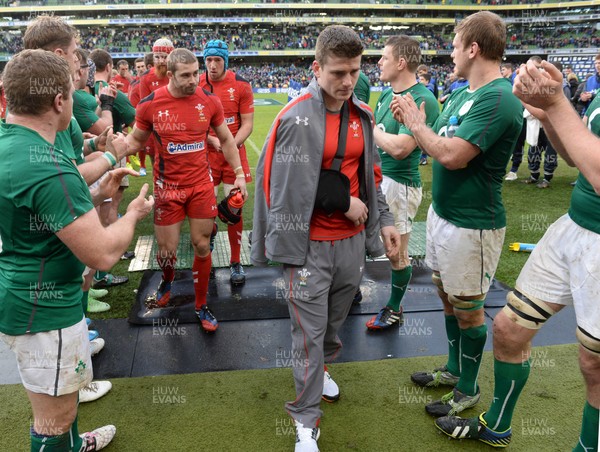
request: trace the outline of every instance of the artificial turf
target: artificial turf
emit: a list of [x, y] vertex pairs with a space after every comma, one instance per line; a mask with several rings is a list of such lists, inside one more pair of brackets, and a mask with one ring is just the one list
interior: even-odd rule
[[[294, 445], [294, 427], [283, 407], [284, 401], [294, 399], [294, 390], [291, 368], [269, 369], [122, 379], [112, 379], [113, 390], [101, 400], [81, 405], [79, 411], [80, 432], [110, 423], [117, 425], [117, 435], [107, 451], [139, 452], [146, 451], [290, 451]], [[417, 357], [330, 365], [330, 372], [340, 387], [342, 397], [335, 404], [321, 403], [323, 411], [319, 446], [322, 451], [415, 451], [490, 450], [489, 446], [473, 441], [453, 441], [437, 431], [430, 416], [425, 413], [423, 404], [441, 397], [448, 390], [441, 388], [426, 390], [413, 385], [408, 378], [412, 372], [431, 368], [444, 362], [445, 357]], [[577, 441], [584, 399], [584, 388], [577, 362], [577, 344], [534, 348], [531, 378], [523, 392], [513, 420], [513, 438], [509, 451], [570, 451]], [[24, 390], [20, 385], [7, 385], [0, 388], [0, 451], [28, 451], [30, 410]], [[473, 417], [487, 407], [492, 399], [493, 358], [486, 352], [480, 376], [482, 398], [477, 407], [464, 413]]]

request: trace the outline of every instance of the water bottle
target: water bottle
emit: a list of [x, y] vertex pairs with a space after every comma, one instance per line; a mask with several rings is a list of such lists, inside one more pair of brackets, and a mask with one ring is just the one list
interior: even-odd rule
[[451, 138], [455, 135], [455, 133], [458, 128], [458, 118], [455, 116], [451, 116], [449, 119], [449, 125], [447, 128], [446, 133], [446, 137]]
[[232, 189], [228, 198], [227, 202], [230, 210], [233, 214], [237, 215], [241, 209], [244, 203], [244, 199], [242, 194], [239, 189]]

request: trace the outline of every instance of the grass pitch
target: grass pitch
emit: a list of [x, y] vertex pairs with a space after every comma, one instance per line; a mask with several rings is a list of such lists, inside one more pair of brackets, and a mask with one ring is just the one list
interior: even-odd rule
[[[276, 451], [291, 450], [294, 443], [294, 428], [283, 408], [283, 402], [295, 398], [291, 369], [224, 372], [112, 380], [114, 387], [111, 393], [101, 400], [80, 406], [79, 424], [81, 432], [110, 422], [117, 426], [117, 436], [106, 451]], [[323, 404], [322, 433], [319, 445], [322, 451], [400, 451], [449, 450], [488, 451], [489, 447], [473, 441], [451, 441], [435, 429], [432, 418], [425, 413], [423, 405], [442, 396], [446, 391], [442, 389], [424, 391], [409, 382], [410, 373], [444, 363], [445, 357], [420, 357], [416, 358], [339, 364], [331, 366], [331, 373], [341, 388], [342, 397], [337, 404]], [[570, 451], [577, 441], [584, 398], [584, 388], [577, 364], [577, 345], [535, 348], [537, 358], [515, 414], [511, 451]], [[578, 173], [561, 161], [550, 189], [542, 190], [516, 182], [504, 183], [504, 197], [508, 219], [506, 239], [496, 278], [512, 286], [529, 254], [508, 252], [508, 244], [515, 241], [536, 243], [552, 222], [568, 210], [572, 182]], [[28, 451], [30, 408], [24, 390], [19, 384], [0, 387], [0, 451]], [[129, 274], [130, 283], [111, 289], [105, 300], [113, 307], [109, 312], [90, 316], [96, 318], [122, 318], [128, 316], [142, 272]], [[254, 130], [247, 144], [249, 161], [253, 170], [274, 117], [282, 107], [276, 105], [256, 107]], [[474, 416], [489, 405], [492, 397], [493, 361], [491, 354], [486, 353], [480, 375], [482, 398], [477, 409], [468, 410], [465, 415]], [[431, 165], [421, 167], [425, 195], [416, 221], [424, 221], [431, 199]], [[122, 212], [144, 182], [151, 182], [151, 171], [146, 178], [131, 178], [121, 208]], [[149, 216], [138, 226], [131, 250], [138, 236], [153, 234], [152, 220]], [[245, 229], [251, 229], [252, 195], [243, 210]], [[112, 270], [116, 274], [127, 274], [128, 261], [122, 261]], [[286, 96], [269, 94], [255, 97], [275, 99], [285, 105]], [[519, 172], [520, 180], [528, 176], [525, 163]], [[379, 94], [373, 93], [370, 105], [375, 106]], [[248, 187], [251, 195], [255, 187], [252, 182]]]
[[[81, 432], [109, 423], [117, 425], [117, 436], [105, 451], [124, 452], [162, 451], [177, 452], [204, 451], [291, 451], [295, 440], [293, 424], [283, 408], [284, 401], [295, 398], [291, 369], [279, 369], [224, 372], [112, 380], [114, 389], [101, 400], [81, 405], [79, 411], [79, 427]], [[437, 430], [422, 406], [448, 392], [443, 388], [424, 390], [409, 383], [411, 372], [428, 369], [443, 362], [446, 357], [419, 357], [415, 358], [337, 364], [330, 366], [330, 371], [340, 387], [342, 397], [335, 404], [322, 403], [320, 450], [325, 452], [340, 451], [490, 451], [490, 447], [478, 442], [451, 440]], [[583, 381], [577, 366], [577, 344], [535, 348], [531, 377], [521, 396], [513, 421], [513, 440], [508, 450], [515, 452], [543, 451], [548, 452], [572, 450], [578, 438], [584, 399]], [[15, 452], [28, 450], [30, 410], [24, 389], [20, 385], [0, 386], [0, 450]], [[482, 398], [477, 407], [464, 412], [464, 416], [475, 416], [488, 407], [492, 397], [493, 361], [490, 353], [485, 353], [480, 376]]]

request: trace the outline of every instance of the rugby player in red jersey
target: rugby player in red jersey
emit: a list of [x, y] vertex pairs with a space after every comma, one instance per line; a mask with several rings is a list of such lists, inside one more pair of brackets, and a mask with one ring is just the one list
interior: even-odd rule
[[[250, 83], [240, 76], [228, 69], [228, 51], [227, 44], [220, 40], [211, 40], [205, 45], [203, 53], [206, 71], [200, 78], [200, 86], [206, 90], [218, 96], [223, 106], [225, 118], [225, 123], [234, 137], [236, 146], [239, 150], [240, 158], [246, 182], [251, 182], [252, 178], [247, 159], [244, 142], [249, 137], [253, 129], [254, 101]], [[224, 188], [224, 194], [228, 195], [233, 188], [236, 177], [225, 158], [220, 141], [215, 133], [211, 131], [208, 137], [208, 155], [215, 188], [215, 197], [218, 193], [218, 188], [222, 181]], [[230, 280], [233, 285], [240, 285], [245, 283], [245, 273], [240, 261], [240, 255], [243, 226], [243, 219], [240, 212], [240, 220], [235, 224], [228, 224], [228, 236], [231, 250], [230, 265], [231, 276]]]
[[154, 195], [157, 201], [154, 215], [155, 233], [159, 249], [157, 260], [164, 274], [156, 295], [158, 305], [162, 307], [169, 303], [181, 227], [185, 217], [189, 218], [191, 239], [195, 254], [192, 268], [196, 301], [195, 308], [203, 329], [208, 332], [214, 332], [218, 326], [217, 320], [207, 307], [206, 300], [211, 263], [209, 242], [217, 210], [216, 200], [207, 156], [206, 139], [209, 129], [213, 128], [221, 144], [223, 154], [235, 173], [235, 186], [247, 198], [246, 181], [234, 139], [225, 123], [222, 106], [218, 98], [198, 87], [199, 79], [199, 64], [193, 53], [185, 49], [176, 49], [171, 52], [167, 59], [167, 76], [170, 82], [139, 102], [137, 109], [136, 126], [127, 139], [129, 151], [141, 149], [152, 132], [156, 138], [157, 152], [154, 164]]

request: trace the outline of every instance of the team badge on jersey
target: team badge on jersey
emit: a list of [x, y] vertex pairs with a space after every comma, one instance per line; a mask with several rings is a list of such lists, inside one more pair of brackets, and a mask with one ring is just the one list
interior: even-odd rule
[[205, 122], [206, 120], [206, 118], [203, 112], [204, 107], [205, 108], [202, 104], [199, 103], [194, 107], [198, 110], [199, 114], [199, 122]]
[[232, 101], [236, 100], [235, 99], [234, 95], [235, 91], [235, 89], [233, 88], [229, 88], [227, 91], [229, 92], [230, 98], [228, 98]]
[[359, 138], [360, 134], [359, 136], [358, 130], [360, 129], [360, 125], [355, 121], [352, 121], [352, 123], [350, 126], [350, 127], [353, 131], [353, 137], [355, 138]]
[[468, 100], [468, 101], [464, 103], [461, 107], [459, 111], [459, 116], [464, 116], [471, 108], [474, 102], [473, 100]]

